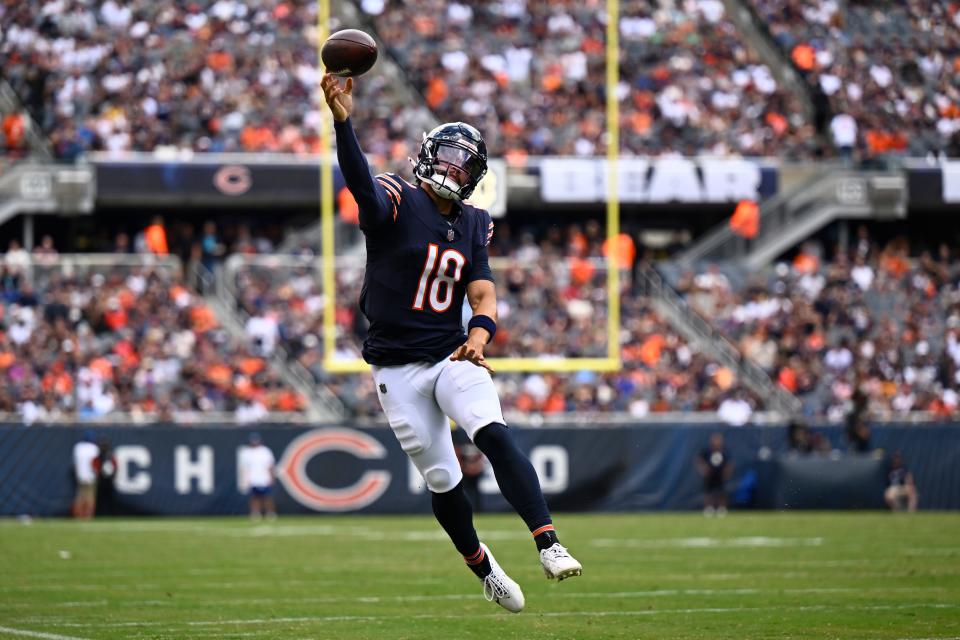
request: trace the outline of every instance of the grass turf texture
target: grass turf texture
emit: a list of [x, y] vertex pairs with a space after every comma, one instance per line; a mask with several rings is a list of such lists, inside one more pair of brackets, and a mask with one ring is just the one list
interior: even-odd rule
[[79, 638], [260, 638], [281, 639], [522, 638], [526, 639], [701, 638], [903, 639], [960, 637], [960, 514], [795, 513], [733, 514], [725, 519], [706, 519], [698, 515], [560, 514], [556, 521], [563, 540], [584, 564], [584, 575], [556, 585], [543, 577], [533, 544], [517, 517], [480, 515], [477, 526], [503, 566], [524, 588], [528, 608], [518, 616], [483, 600], [480, 584], [466, 568], [431, 517], [287, 517], [266, 525], [237, 518], [102, 520], [92, 522], [38, 521], [28, 526], [14, 520], [0, 521], [0, 637]]

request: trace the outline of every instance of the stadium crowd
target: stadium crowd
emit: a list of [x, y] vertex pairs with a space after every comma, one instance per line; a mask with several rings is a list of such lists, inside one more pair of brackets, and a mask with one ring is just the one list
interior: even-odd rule
[[[735, 422], [744, 421], [761, 404], [739, 385], [733, 372], [711, 361], [688, 343], [642, 297], [631, 295], [626, 286], [622, 301], [621, 355], [625, 367], [617, 373], [580, 372], [519, 375], [499, 373], [494, 378], [507, 414], [624, 412], [639, 417], [665, 411], [717, 411], [725, 402], [722, 413]], [[507, 224], [498, 225], [498, 240], [491, 246], [493, 265], [498, 282], [498, 302], [501, 327], [487, 352], [490, 357], [558, 358], [607, 356], [606, 309], [606, 275], [602, 233], [597, 223], [548, 227], [541, 235], [531, 231], [512, 232]], [[377, 418], [381, 412], [370, 375], [349, 376], [328, 373], [323, 366], [322, 324], [324, 297], [315, 258], [303, 256], [296, 258], [265, 257], [228, 262], [238, 304], [250, 318], [246, 326], [251, 339], [270, 351], [278, 345], [339, 396], [353, 415]], [[362, 260], [337, 267], [337, 358], [358, 358], [366, 324], [356, 305], [362, 278]]]
[[[3, 303], [0, 307], [0, 411], [17, 412], [27, 423], [92, 419], [122, 413], [142, 421], [165, 419], [186, 422], [231, 411], [240, 421], [262, 418], [270, 412], [303, 412], [305, 400], [282, 384], [266, 362], [278, 347], [337, 395], [354, 417], [379, 419], [379, 405], [370, 376], [333, 374], [325, 370], [322, 335], [324, 296], [314, 254], [278, 255], [269, 243], [233, 243], [226, 266], [239, 309], [245, 312], [244, 336], [233, 338], [219, 326], [212, 311], [170, 264], [130, 259], [94, 269], [62, 260], [48, 236], [29, 254], [14, 240], [0, 263]], [[861, 228], [852, 247], [826, 260], [816, 244], [808, 242], [792, 261], [753, 275], [714, 266], [680, 274], [677, 289], [774, 380], [802, 399], [807, 418], [839, 421], [852, 415], [888, 418], [921, 412], [936, 417], [956, 416], [960, 410], [960, 274], [949, 247], [911, 257], [909, 242], [901, 237], [881, 247]], [[716, 411], [726, 422], [741, 424], [764, 405], [739, 385], [734, 372], [712, 361], [680, 336], [644, 296], [634, 294], [626, 268], [621, 299], [621, 372], [499, 373], [495, 377], [507, 415], [620, 412], [638, 417], [669, 411]], [[487, 352], [491, 357], [603, 357], [607, 354], [605, 242], [598, 223], [516, 229], [501, 223], [492, 250], [502, 328]], [[337, 271], [337, 358], [357, 358], [367, 325], [356, 305], [362, 280], [362, 255], [345, 259]], [[133, 243], [139, 252], [150, 252], [139, 233]], [[625, 267], [637, 257], [627, 252]]]
[[83, 0], [39, 0], [35, 2], [0, 2], [0, 55], [4, 57], [3, 74], [48, 135], [59, 157], [71, 159], [87, 151], [158, 150], [316, 152], [319, 113], [312, 95], [318, 81], [315, 43], [316, 3], [269, 0], [245, 3], [234, 0], [197, 0], [187, 3], [159, 3], [146, 0], [90, 2]]
[[[423, 95], [430, 109], [442, 120], [468, 120], [485, 132], [492, 154], [519, 161], [528, 155], [596, 155], [604, 153], [605, 47], [605, 4], [598, 2], [504, 0], [484, 3], [442, 2], [435, 0], [362, 0], [361, 7], [373, 17], [379, 36]], [[777, 85], [771, 73], [739, 35], [719, 0], [664, 0], [655, 3], [634, 0], [620, 3], [621, 83], [615, 88], [621, 101], [621, 144], [627, 153], [657, 155], [661, 153], [809, 157], [816, 149], [815, 133], [794, 96]]]
[[0, 315], [0, 412], [17, 413], [26, 424], [72, 421], [102, 420], [121, 415], [131, 422], [167, 421], [189, 423], [202, 419], [204, 414], [227, 415], [240, 422], [260, 421], [270, 412], [298, 413], [304, 410], [304, 399], [281, 382], [264, 358], [220, 328], [212, 308], [186, 286], [177, 266], [149, 260], [95, 265], [61, 260], [47, 238], [30, 255], [14, 241], [4, 256], [0, 268], [3, 294]]
[[[70, 159], [89, 151], [253, 151], [313, 153], [318, 150], [316, 27], [316, 3], [286, 0], [203, 0], [171, 5], [139, 0], [92, 3], [81, 0], [44, 0], [26, 3], [9, 0], [0, 4], [0, 52], [4, 57], [3, 74], [50, 138], [57, 156]], [[541, 2], [441, 3], [431, 0], [404, 2], [365, 1], [359, 4], [374, 20], [379, 36], [439, 119], [469, 119], [486, 132], [491, 154], [517, 159], [531, 153], [603, 154], [604, 14], [600, 3]], [[617, 90], [623, 98], [623, 146], [631, 153], [659, 154], [663, 152], [809, 156], [815, 146], [814, 133], [791, 94], [782, 90], [725, 18], [720, 0], [663, 1], [652, 7], [646, 2], [626, 2], [620, 22], [624, 77]], [[378, 165], [404, 165], [424, 124], [398, 88], [399, 79], [373, 74], [358, 82], [362, 143]]]
[[762, 24], [807, 79], [816, 95], [825, 97], [832, 117], [830, 128], [835, 146], [843, 153], [870, 160], [885, 155], [920, 155], [943, 152], [952, 156], [960, 155], [960, 87], [955, 79], [960, 75], [960, 60], [956, 53], [960, 43], [960, 6], [955, 2], [930, 2], [923, 0], [883, 3], [849, 0], [749, 0]]
[[[870, 158], [891, 154], [960, 153], [956, 49], [960, 40], [960, 12], [954, 4], [913, 1], [882, 8], [853, 0], [748, 0], [771, 35], [808, 78], [815, 104], [819, 98], [832, 140], [825, 148], [794, 93], [781, 86], [727, 18], [721, 0], [629, 0], [620, 6], [621, 142], [624, 153], [654, 155], [665, 153], [765, 156], [804, 159], [834, 152]], [[50, 139], [57, 157], [72, 159], [90, 150], [175, 152], [238, 151], [310, 154], [319, 151], [319, 129], [316, 3], [303, 0], [200, 0], [179, 4], [76, 0], [0, 1], [0, 54], [4, 57], [3, 75]], [[530, 154], [600, 155], [604, 153], [605, 9], [601, 2], [502, 0], [477, 4], [431, 0], [359, 0], [357, 4], [406, 77], [370, 73], [357, 84], [361, 141], [376, 166], [398, 168], [414, 153], [426, 111], [411, 108], [407, 80], [439, 120], [469, 120], [487, 134], [490, 153], [519, 163]], [[5, 114], [0, 137], [8, 154], [24, 149], [24, 113]]]
[[[0, 53], [3, 57], [2, 76], [17, 92], [28, 113], [48, 136], [56, 157], [70, 160], [90, 151], [148, 151], [168, 156], [194, 152], [271, 152], [317, 154], [321, 112], [315, 94], [318, 85], [316, 3], [299, 0], [197, 0], [187, 3], [158, 3], [147, 0], [91, 2], [84, 0], [39, 0], [35, 2], [0, 1]], [[425, 128], [424, 118], [409, 106], [408, 96], [389, 77], [370, 75], [358, 87], [364, 106], [364, 144], [378, 166], [406, 165], [408, 141]], [[7, 152], [18, 152], [26, 146], [22, 136], [24, 112], [4, 118], [0, 141]]]
[[748, 356], [786, 388], [803, 399], [808, 416], [839, 421], [854, 417], [893, 418], [920, 411], [940, 418], [958, 415], [960, 396], [960, 277], [953, 249], [943, 244], [935, 254], [925, 250], [912, 259], [908, 240], [902, 236], [880, 247], [862, 227], [850, 251], [839, 251], [827, 262], [815, 243], [807, 243], [791, 263], [780, 263], [767, 272], [749, 275], [726, 274], [716, 266], [682, 275], [678, 287], [694, 307], [713, 321]]

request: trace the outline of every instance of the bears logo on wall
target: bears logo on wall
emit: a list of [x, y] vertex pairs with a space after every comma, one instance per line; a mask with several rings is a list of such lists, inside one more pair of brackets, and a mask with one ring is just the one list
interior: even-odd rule
[[391, 482], [391, 473], [383, 470], [366, 470], [355, 482], [345, 487], [331, 488], [318, 485], [307, 473], [307, 465], [316, 456], [326, 452], [342, 452], [364, 460], [384, 459], [388, 452], [378, 440], [360, 431], [341, 428], [328, 428], [310, 431], [293, 440], [287, 447], [278, 466], [278, 478], [289, 495], [301, 504], [316, 511], [335, 512], [355, 511], [370, 505], [382, 496]]
[[218, 169], [214, 176], [213, 181], [214, 185], [221, 193], [231, 196], [237, 196], [242, 195], [249, 191], [253, 184], [251, 171], [248, 167], [241, 165], [225, 165]]

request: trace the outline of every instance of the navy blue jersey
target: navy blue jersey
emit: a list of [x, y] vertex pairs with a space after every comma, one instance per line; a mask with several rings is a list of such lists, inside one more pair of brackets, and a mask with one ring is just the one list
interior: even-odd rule
[[726, 449], [717, 450], [707, 447], [702, 450], [699, 456], [705, 465], [707, 469], [704, 479], [706, 488], [721, 488], [724, 484], [724, 471], [730, 463], [730, 458]]
[[371, 325], [363, 347], [363, 357], [370, 365], [389, 366], [418, 362], [437, 362], [448, 356], [467, 339], [462, 326], [462, 306], [467, 284], [476, 280], [493, 280], [488, 261], [487, 246], [492, 236], [494, 226], [488, 211], [457, 202], [450, 215], [442, 214], [424, 189], [408, 182], [394, 174], [382, 174], [373, 178], [349, 120], [335, 124], [339, 164], [347, 185], [359, 205], [359, 224], [366, 237], [367, 258], [364, 280], [359, 305]]

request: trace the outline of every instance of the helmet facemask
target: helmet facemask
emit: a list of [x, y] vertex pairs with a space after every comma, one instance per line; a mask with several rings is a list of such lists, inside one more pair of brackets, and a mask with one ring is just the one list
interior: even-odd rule
[[432, 131], [430, 136], [425, 135], [414, 171], [417, 178], [429, 184], [431, 188], [438, 196], [448, 199], [460, 201], [468, 198], [487, 171], [485, 149], [480, 149], [470, 140], [464, 137], [457, 139], [435, 137]]

